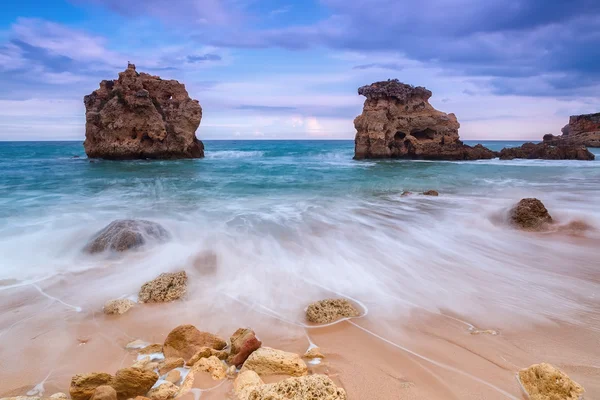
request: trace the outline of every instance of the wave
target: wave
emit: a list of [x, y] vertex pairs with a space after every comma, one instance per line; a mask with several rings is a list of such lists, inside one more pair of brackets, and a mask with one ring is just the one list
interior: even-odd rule
[[229, 159], [250, 158], [254, 158], [263, 157], [265, 153], [264, 151], [242, 151], [231, 150], [227, 151], [207, 151], [205, 154], [205, 158], [210, 159]]

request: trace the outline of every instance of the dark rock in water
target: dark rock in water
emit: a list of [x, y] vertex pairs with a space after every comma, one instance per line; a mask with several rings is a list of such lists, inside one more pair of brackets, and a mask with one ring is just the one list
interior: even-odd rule
[[159, 77], [137, 72], [133, 64], [129, 64], [127, 69], [120, 73], [118, 80], [102, 81], [99, 89], [84, 97], [86, 112], [86, 138], [84, 144], [85, 151], [89, 158], [120, 159], [159, 159], [200, 158], [204, 156], [204, 144], [196, 138], [195, 134], [202, 117], [202, 109], [198, 101], [190, 98], [184, 85], [175, 80], [163, 80]]
[[500, 159], [505, 160], [509, 160], [517, 158], [528, 159], [567, 160], [565, 159], [580, 160], [594, 160], [595, 156], [583, 145], [571, 145], [567, 144], [551, 145], [547, 143], [534, 143], [528, 142], [519, 147], [509, 148], [502, 149], [499, 154]]
[[558, 136], [550, 134], [545, 135], [543, 139], [545, 143], [555, 145], [563, 144], [576, 145], [581, 145], [589, 147], [600, 147], [600, 113], [593, 114], [575, 115], [570, 117], [569, 124], [562, 128], [562, 135]]
[[526, 198], [519, 201], [510, 211], [509, 218], [512, 225], [524, 230], [537, 231], [541, 230], [548, 224], [552, 223], [553, 219], [544, 205], [541, 201], [535, 198]]
[[423, 192], [423, 195], [430, 196], [439, 196], [439, 193], [437, 191], [433, 190], [430, 190]]
[[460, 126], [455, 115], [441, 112], [432, 107], [428, 101], [432, 93], [424, 87], [416, 87], [402, 83], [397, 80], [388, 80], [375, 83], [359, 88], [358, 93], [367, 97], [361, 115], [356, 118], [354, 122], [357, 132], [355, 140], [355, 159], [374, 158], [396, 158], [442, 160], [465, 160], [488, 159], [496, 157], [496, 153], [480, 145], [473, 147], [463, 144], [459, 139], [458, 130]]
[[160, 241], [164, 241], [169, 238], [168, 232], [160, 225], [154, 222], [143, 220], [115, 220], [97, 234], [87, 245], [84, 250], [90, 253], [96, 253], [108, 250], [119, 252], [125, 251], [139, 247], [145, 244], [148, 239]]

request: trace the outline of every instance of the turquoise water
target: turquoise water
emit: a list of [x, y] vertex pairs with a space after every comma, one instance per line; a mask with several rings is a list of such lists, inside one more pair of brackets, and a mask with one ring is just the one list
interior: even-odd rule
[[[122, 276], [91, 291], [72, 287], [83, 304], [134, 292], [140, 281], [165, 271], [186, 267], [195, 256], [209, 253], [217, 257], [219, 271], [209, 290], [236, 291], [284, 314], [292, 312], [325, 289], [357, 298], [380, 310], [409, 305], [434, 309], [441, 307], [491, 316], [524, 315], [537, 318], [568, 317], [573, 310], [588, 311], [586, 297], [598, 291], [600, 282], [581, 280], [598, 269], [598, 230], [589, 230], [576, 239], [563, 232], [536, 236], [515, 231], [506, 224], [506, 211], [523, 196], [541, 198], [560, 225], [580, 220], [596, 228], [600, 227], [600, 161], [487, 160], [470, 162], [382, 161], [353, 161], [353, 141], [206, 141], [206, 159], [173, 161], [89, 161], [80, 142], [0, 142], [0, 278], [25, 282], [102, 268], [111, 259], [127, 264]], [[81, 252], [87, 240], [98, 230], [117, 218], [146, 218], [160, 223], [172, 234], [171, 242], [119, 258], [112, 255], [90, 256]], [[280, 284], [291, 279], [298, 283], [293, 295], [281, 292]], [[521, 142], [483, 142], [495, 150]], [[437, 189], [441, 195], [436, 198], [420, 196], [418, 191]], [[404, 190], [418, 194], [401, 197]]]

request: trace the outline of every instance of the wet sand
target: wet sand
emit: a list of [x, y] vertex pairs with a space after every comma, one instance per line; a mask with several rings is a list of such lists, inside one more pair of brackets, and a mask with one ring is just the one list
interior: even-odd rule
[[[123, 316], [105, 316], [101, 310], [101, 303], [88, 303], [80, 312], [77, 298], [60, 295], [73, 285], [83, 285], [111, 274], [111, 266], [102, 271], [92, 271], [21, 286], [4, 286], [0, 292], [0, 377], [0, 396], [39, 394], [47, 396], [59, 391], [67, 392], [71, 377], [77, 373], [100, 371], [112, 373], [135, 362], [135, 353], [124, 346], [134, 339], [162, 343], [170, 330], [179, 324], [188, 323], [226, 338], [240, 326], [251, 326], [266, 346], [303, 354], [312, 341], [326, 356], [319, 365], [308, 364], [310, 372], [326, 374], [347, 390], [349, 399], [488, 399], [525, 399], [515, 377], [518, 370], [535, 363], [548, 362], [560, 368], [586, 389], [586, 399], [600, 398], [600, 334], [598, 327], [599, 313], [570, 316], [580, 323], [547, 320], [542, 323], [521, 318], [504, 325], [490, 325], [488, 321], [499, 319], [454, 314], [448, 311], [436, 312], [416, 307], [399, 310], [396, 318], [390, 318], [388, 311], [380, 312], [371, 305], [366, 316], [323, 327], [303, 327], [301, 308], [296, 315], [280, 315], [275, 311], [234, 299], [226, 294], [214, 299], [212, 304], [193, 296], [181, 302], [156, 305], [139, 305]], [[206, 375], [195, 380], [194, 387], [203, 390], [190, 393], [187, 398], [215, 399], [233, 398], [232, 381], [214, 382]], [[475, 334], [476, 330], [494, 330], [497, 334], [483, 333]], [[590, 298], [590, 308], [600, 309]]]

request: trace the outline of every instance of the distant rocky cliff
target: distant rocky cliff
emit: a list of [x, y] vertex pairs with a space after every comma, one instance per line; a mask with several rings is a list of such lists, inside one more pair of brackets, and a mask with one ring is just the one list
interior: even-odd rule
[[129, 64], [127, 69], [120, 73], [118, 80], [102, 80], [99, 89], [84, 97], [86, 112], [86, 138], [83, 146], [89, 158], [122, 159], [156, 159], [199, 158], [204, 156], [204, 144], [196, 138], [195, 134], [202, 117], [202, 109], [198, 101], [190, 98], [184, 85], [175, 80], [163, 80], [157, 76], [136, 72], [135, 65]]
[[571, 116], [568, 124], [562, 128], [562, 135], [556, 136], [551, 134], [545, 135], [543, 139], [545, 143], [555, 145], [565, 143], [571, 145], [583, 145], [589, 147], [600, 147], [600, 113], [593, 114], [588, 114]]
[[433, 93], [423, 87], [416, 87], [402, 83], [397, 80], [387, 80], [358, 88], [358, 93], [366, 97], [362, 114], [356, 118], [354, 122], [357, 132], [355, 140], [355, 159], [374, 158], [394, 158], [452, 160], [490, 159], [495, 157], [495, 153], [480, 145], [472, 147], [463, 144], [459, 139], [458, 130], [460, 126], [454, 114], [447, 114], [437, 110], [427, 102]]

